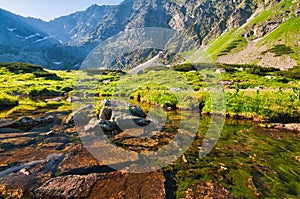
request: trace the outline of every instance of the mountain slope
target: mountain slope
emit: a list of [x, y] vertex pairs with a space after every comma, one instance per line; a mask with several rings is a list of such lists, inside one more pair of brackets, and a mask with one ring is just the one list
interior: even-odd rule
[[[218, 1], [204, 0], [167, 0], [126, 0], [115, 6], [103, 6], [93, 5], [85, 11], [81, 11], [46, 22], [37, 19], [21, 17], [5, 11], [1, 10], [0, 15], [2, 23], [0, 33], [1, 61], [21, 61], [39, 64], [52, 69], [78, 68], [87, 55], [100, 43], [116, 35], [135, 29], [153, 27], [171, 29], [179, 32], [186, 39], [179, 44], [184, 47], [178, 51], [196, 52], [202, 46], [206, 46], [210, 55], [219, 62], [232, 63], [252, 63], [264, 65], [280, 66], [284, 63], [276, 60], [285, 59], [288, 67], [299, 64], [299, 45], [296, 41], [299, 37], [299, 0], [258, 0], [254, 1], [246, 0], [237, 0], [233, 1], [223, 0]], [[148, 50], [116, 55], [128, 60], [134, 59], [139, 56], [139, 62], [145, 62], [158, 54], [162, 49]], [[272, 58], [272, 52], [284, 48], [287, 54], [281, 54]], [[136, 43], [139, 38], [133, 38], [132, 43]], [[136, 62], [131, 68], [141, 64]], [[166, 55], [167, 58], [174, 55]], [[169, 58], [171, 60], [181, 60]], [[127, 68], [126, 63], [122, 63]], [[173, 41], [176, 46], [176, 41]]]
[[300, 1], [284, 0], [271, 6], [265, 7], [259, 7], [256, 12], [250, 20], [239, 28], [232, 29], [227, 31], [220, 37], [208, 44], [208, 53], [218, 62], [234, 64], [258, 64], [264, 66], [268, 66], [277, 67], [283, 69], [288, 69], [300, 63], [300, 59], [299, 55], [300, 51], [299, 45], [300, 33]]

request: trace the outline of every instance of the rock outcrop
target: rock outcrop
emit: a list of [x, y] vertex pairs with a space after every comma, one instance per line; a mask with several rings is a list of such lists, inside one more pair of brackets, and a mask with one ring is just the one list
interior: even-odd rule
[[76, 175], [64, 176], [51, 179], [35, 190], [35, 196], [38, 198], [86, 198], [95, 199], [118, 198], [145, 198], [162, 199], [166, 197], [165, 188], [164, 184], [165, 180], [163, 173], [161, 172], [155, 172], [143, 174], [132, 174], [120, 172], [117, 172], [98, 174], [95, 173], [87, 175]]

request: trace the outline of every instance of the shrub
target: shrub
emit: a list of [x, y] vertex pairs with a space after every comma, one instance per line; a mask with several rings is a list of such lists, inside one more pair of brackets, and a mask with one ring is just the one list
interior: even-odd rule
[[175, 65], [171, 67], [172, 69], [177, 71], [186, 72], [194, 70], [196, 70], [196, 68], [190, 63], [183, 63], [185, 64]]
[[276, 74], [287, 78], [300, 79], [300, 66], [296, 66], [286, 71], [281, 71]]
[[45, 71], [44, 71], [43, 67], [30, 64], [23, 63], [19, 62], [15, 63], [0, 63], [0, 68], [5, 68], [10, 72], [17, 74], [21, 74], [37, 72], [47, 72]]
[[34, 88], [35, 89], [31, 89], [28, 93], [29, 96], [31, 97], [46, 96], [57, 96], [61, 94], [60, 92], [52, 90], [50, 90], [47, 88], [38, 89]]
[[263, 55], [267, 53], [268, 52], [274, 53], [276, 58], [277, 55], [278, 56], [290, 54], [294, 53], [295, 52], [291, 49], [292, 48], [283, 44], [278, 44], [280, 45], [277, 45], [270, 49], [261, 53]]
[[3, 109], [7, 107], [8, 106], [18, 106], [19, 102], [17, 97], [14, 97], [2, 92], [0, 92], [0, 108]]

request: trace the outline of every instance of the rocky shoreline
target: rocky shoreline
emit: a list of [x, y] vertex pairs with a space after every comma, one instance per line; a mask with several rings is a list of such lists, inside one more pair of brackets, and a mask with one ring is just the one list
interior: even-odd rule
[[[173, 137], [166, 132], [160, 131], [158, 120], [150, 117], [139, 107], [123, 103], [123, 109], [113, 109], [120, 106], [120, 102], [104, 100], [97, 114], [94, 106], [87, 106], [73, 113], [67, 112], [50, 112], [41, 117], [24, 117], [17, 120], [0, 120], [0, 138], [1, 142], [0, 157], [0, 198], [127, 198], [165, 198], [173, 194], [167, 193], [168, 188], [167, 183], [169, 177], [161, 170], [144, 173], [131, 173], [124, 171], [118, 171], [108, 166], [105, 161], [100, 161], [95, 158], [80, 141], [78, 133], [94, 133], [101, 128], [105, 136], [110, 138], [117, 146], [136, 152], [149, 151], [163, 143], [169, 143]], [[215, 181], [198, 183], [186, 191], [186, 198], [235, 198], [223, 187]], [[259, 128], [266, 128], [283, 129], [287, 131], [300, 132], [299, 124], [275, 124], [271, 126], [263, 126]], [[137, 127], [148, 126], [153, 135], [147, 138], [143, 131]]]

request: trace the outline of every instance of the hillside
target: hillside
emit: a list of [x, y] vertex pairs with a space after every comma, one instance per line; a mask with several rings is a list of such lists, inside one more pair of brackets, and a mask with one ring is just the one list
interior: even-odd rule
[[[171, 63], [182, 62], [183, 58], [175, 57], [185, 54], [193, 54], [202, 46], [208, 49], [208, 53], [218, 62], [236, 64], [258, 64], [264, 66], [272, 66], [280, 68], [289, 68], [299, 64], [299, 12], [299, 1], [285, 0], [254, 1], [244, 0], [229, 1], [225, 0], [219, 1], [201, 1], [191, 0], [187, 1], [147, 0], [126, 0], [115, 6], [103, 6], [93, 5], [86, 10], [57, 18], [49, 22], [31, 18], [25, 18], [0, 9], [0, 15], [2, 22], [0, 36], [0, 60], [10, 62], [19, 61], [42, 65], [51, 69], [78, 69], [88, 54], [98, 45], [119, 34], [124, 35], [131, 31], [148, 28], [166, 29], [178, 32], [184, 39], [180, 41], [172, 40], [172, 46], [182, 46], [174, 52], [165, 52], [164, 56]], [[154, 57], [161, 51], [166, 49], [153, 48], [146, 47], [146, 41], [139, 40], [137, 35], [132, 35], [132, 42], [137, 46], [141, 46], [145, 49], [114, 55], [120, 59], [112, 60], [113, 65], [101, 67], [116, 68], [115, 63], [119, 62], [125, 68], [132, 68]], [[128, 38], [124, 37], [122, 43], [128, 43]], [[128, 63], [128, 60], [134, 60], [133, 64]], [[276, 51], [275, 56], [271, 53]]]
[[225, 31], [221, 36], [208, 44], [208, 52], [217, 62], [235, 64], [256, 64], [269, 67], [275, 67], [283, 69], [287, 69], [299, 64], [300, 62], [299, 56], [300, 50], [299, 45], [300, 33], [300, 2], [298, 1], [285, 0], [274, 5], [266, 7], [258, 7], [256, 13], [241, 27]]

